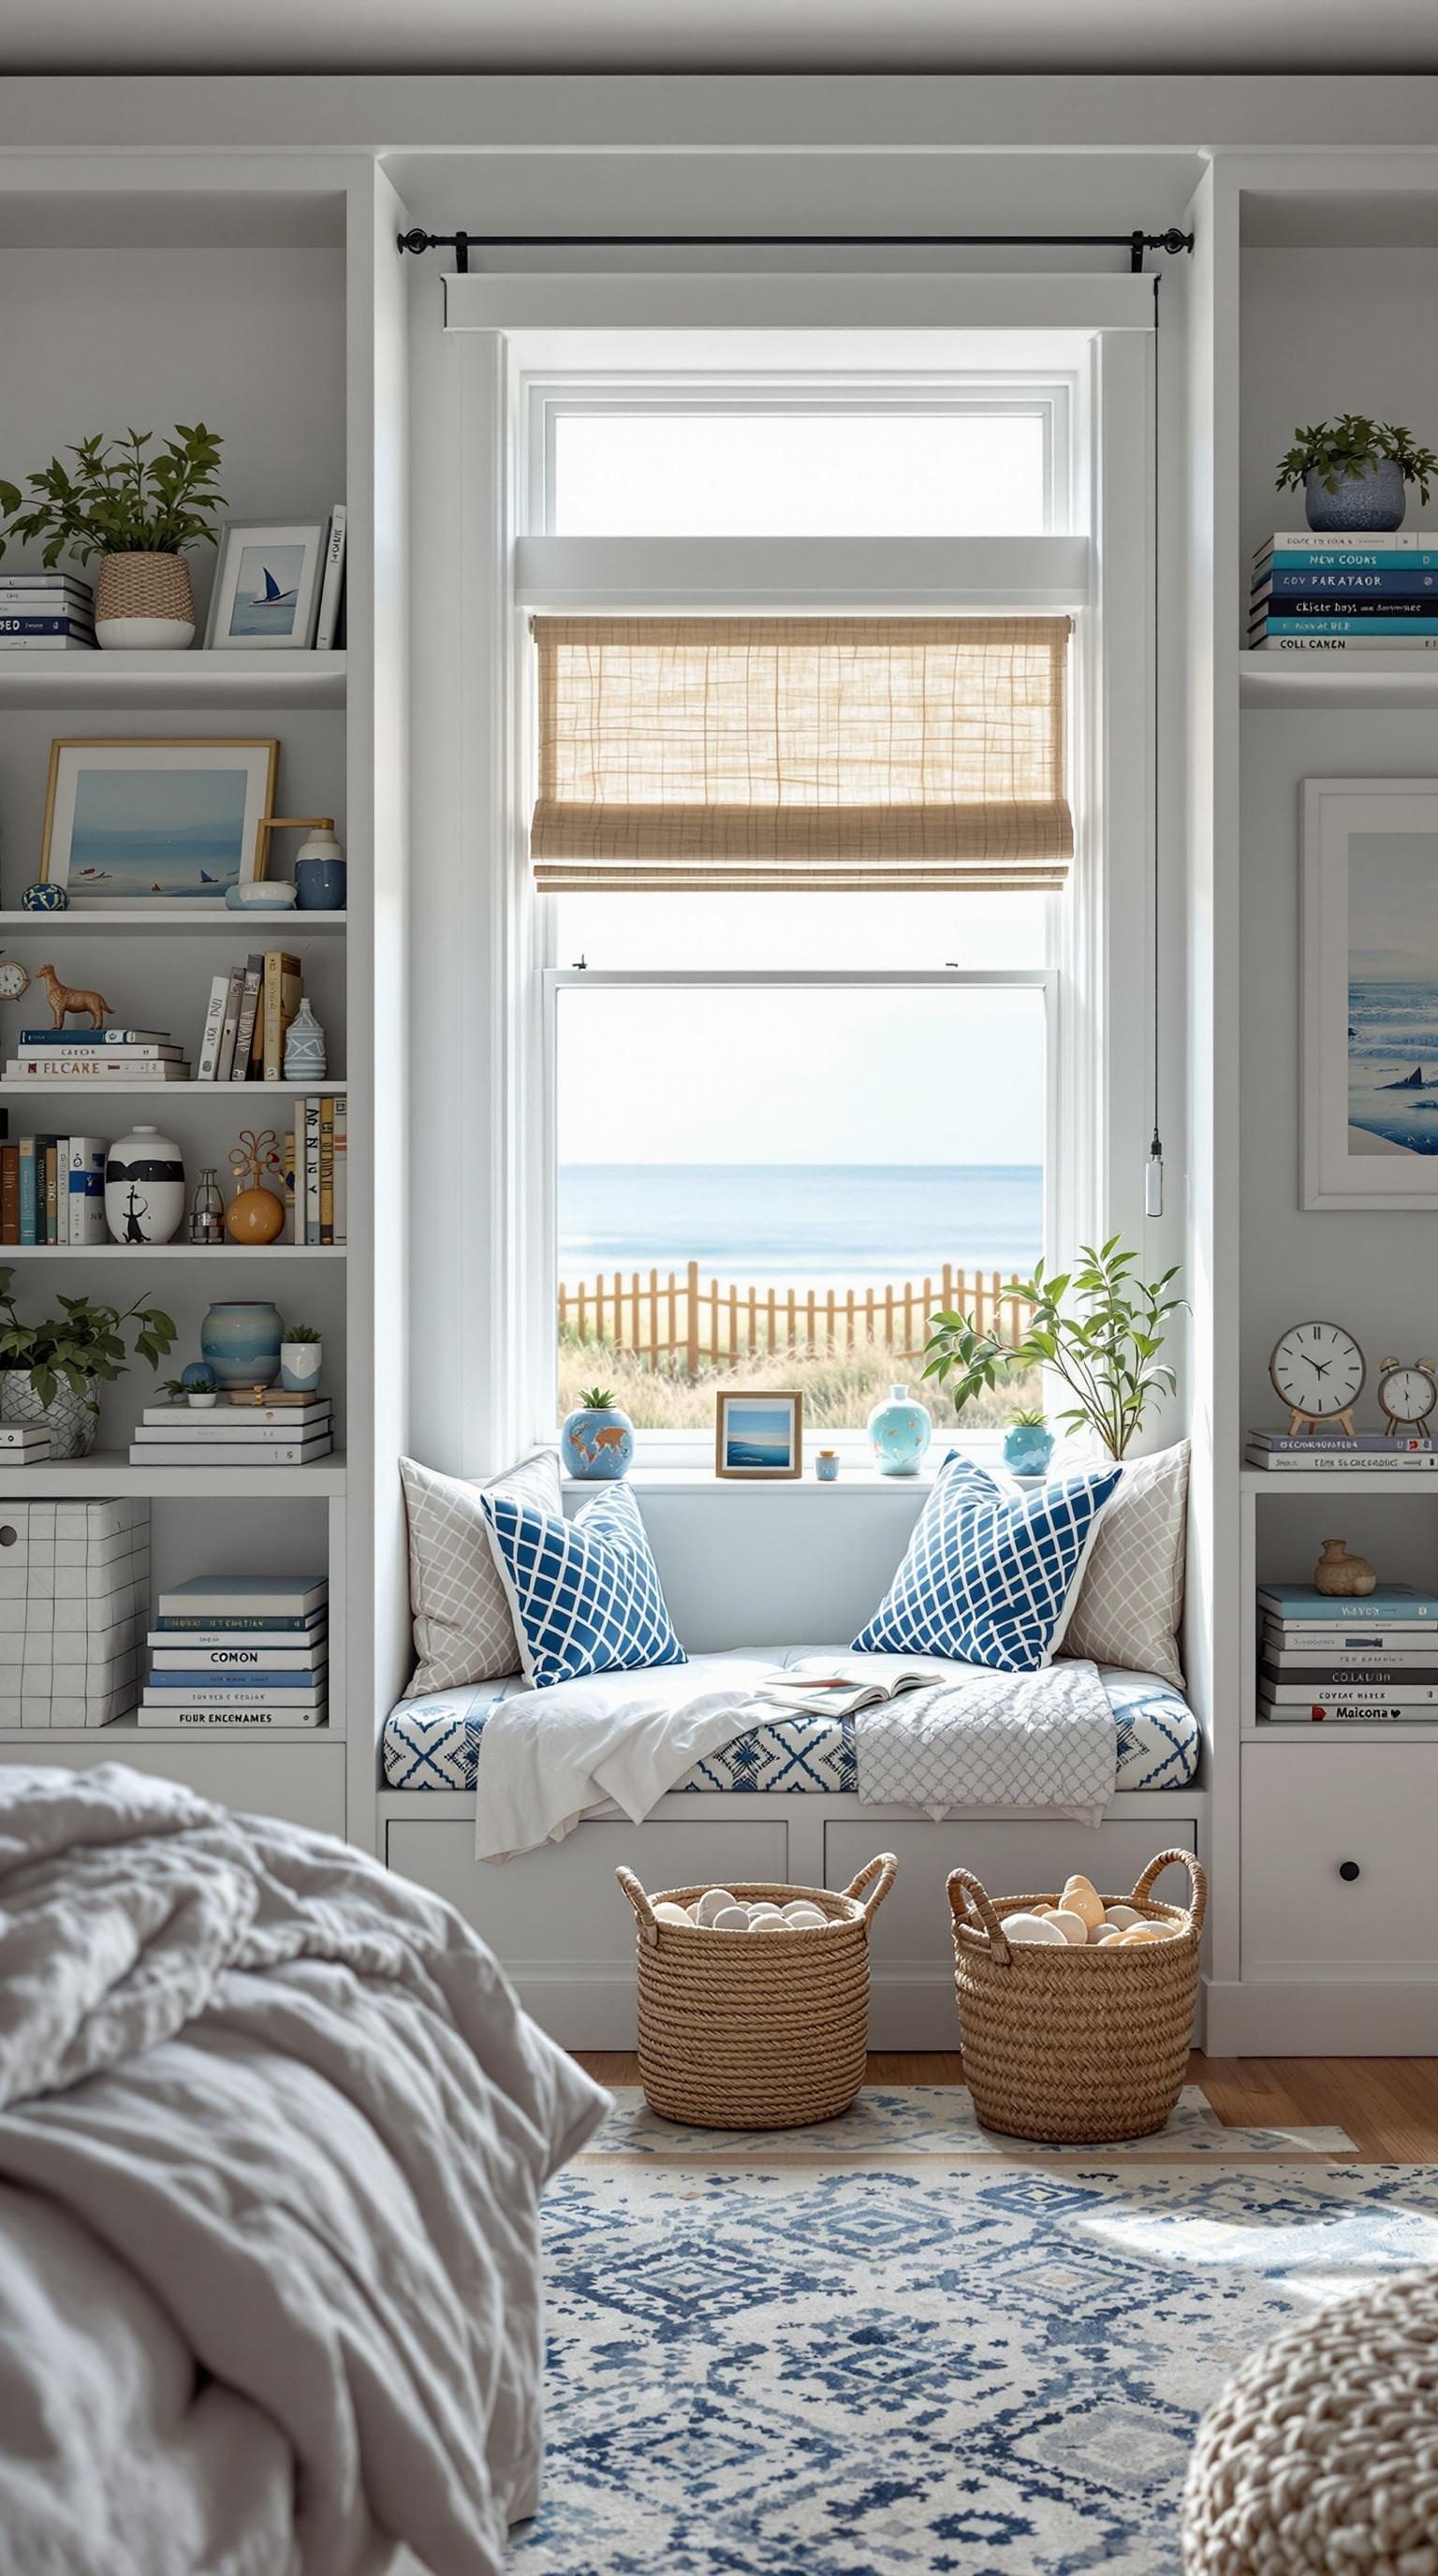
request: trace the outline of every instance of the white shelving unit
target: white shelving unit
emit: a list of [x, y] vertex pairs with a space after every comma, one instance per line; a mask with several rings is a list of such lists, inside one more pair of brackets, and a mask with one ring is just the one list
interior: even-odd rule
[[[182, 1143], [191, 1182], [203, 1160], [224, 1168], [240, 1127], [278, 1124], [305, 1093], [344, 1092], [349, 1104], [349, 1241], [337, 1246], [0, 1247], [23, 1314], [73, 1281], [122, 1305], [139, 1293], [172, 1311], [179, 1329], [172, 1367], [197, 1351], [199, 1321], [212, 1296], [244, 1296], [243, 1277], [324, 1332], [324, 1390], [335, 1398], [337, 1452], [313, 1467], [159, 1468], [129, 1464], [128, 1434], [152, 1387], [143, 1363], [103, 1392], [99, 1447], [88, 1459], [0, 1471], [0, 1506], [73, 1497], [144, 1496], [151, 1504], [153, 1580], [325, 1565], [330, 1581], [330, 1725], [263, 1738], [184, 1735], [135, 1722], [88, 1731], [27, 1729], [0, 1735], [0, 1761], [129, 1759], [241, 1806], [269, 1809], [373, 1845], [377, 1723], [405, 1678], [407, 1583], [395, 1456], [404, 1445], [405, 1045], [404, 286], [393, 241], [407, 214], [370, 155], [228, 156], [222, 169], [181, 152], [119, 149], [82, 173], [70, 155], [0, 153], [0, 314], [7, 345], [6, 469], [27, 469], [96, 427], [205, 418], [223, 435], [228, 516], [321, 518], [340, 497], [348, 509], [346, 648], [334, 652], [0, 653], [0, 952], [31, 969], [53, 954], [70, 981], [97, 982], [119, 1012], [176, 1029], [192, 1058], [211, 974], [256, 947], [282, 945], [300, 956], [341, 1075], [272, 1084], [11, 1083], [0, 1088], [13, 1136], [72, 1101], [93, 1127], [108, 1095], [132, 1122], [141, 1098]], [[51, 738], [110, 735], [125, 739], [273, 735], [280, 743], [276, 810], [335, 814], [350, 864], [348, 912], [231, 911], [219, 904], [25, 911], [18, 898], [37, 870]], [[259, 314], [305, 361], [258, 378], [251, 359]], [[103, 222], [75, 231], [76, 196], [103, 179]], [[37, 1005], [0, 1004], [5, 1053]], [[202, 623], [211, 563], [191, 557]], [[170, 194], [184, 219], [156, 227], [155, 206]]]

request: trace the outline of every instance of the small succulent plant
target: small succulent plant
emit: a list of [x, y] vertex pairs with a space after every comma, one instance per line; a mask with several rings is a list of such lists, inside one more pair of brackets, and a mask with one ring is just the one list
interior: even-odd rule
[[585, 1390], [580, 1390], [580, 1405], [586, 1409], [600, 1411], [613, 1409], [615, 1400], [613, 1391], [596, 1386]]

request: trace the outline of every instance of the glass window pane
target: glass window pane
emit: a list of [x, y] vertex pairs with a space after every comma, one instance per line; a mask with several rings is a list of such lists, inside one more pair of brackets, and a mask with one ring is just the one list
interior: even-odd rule
[[546, 898], [555, 908], [554, 962], [568, 966], [583, 957], [591, 967], [615, 970], [837, 968], [927, 970], [953, 961], [970, 970], [1044, 965], [1050, 905], [1058, 899], [1036, 893], [951, 895], [902, 892], [800, 895], [574, 894]]
[[1037, 412], [931, 412], [916, 410], [868, 414], [845, 412], [558, 412], [554, 432], [552, 525], [564, 535], [957, 535], [1043, 533], [1046, 523], [1044, 424]]
[[[558, 1238], [560, 1414], [599, 1378], [642, 1427], [710, 1429], [716, 1385], [801, 1385], [813, 1428], [858, 1428], [892, 1383], [918, 1380], [929, 1314], [947, 1299], [992, 1315], [995, 1285], [1026, 1274], [1042, 1249], [1045, 1069], [1043, 996], [1035, 991], [774, 988], [632, 989], [564, 986], [558, 997]], [[1018, 1396], [1013, 1389], [967, 1411], [965, 1423], [1000, 1420]], [[931, 1408], [941, 1423], [955, 1418], [936, 1388]]]

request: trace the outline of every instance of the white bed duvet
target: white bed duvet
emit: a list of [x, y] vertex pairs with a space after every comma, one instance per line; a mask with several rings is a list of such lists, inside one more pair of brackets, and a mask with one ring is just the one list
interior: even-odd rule
[[405, 2543], [433, 2576], [498, 2576], [508, 2524], [535, 2508], [540, 2448], [539, 2192], [600, 2118], [606, 2097], [522, 2015], [485, 1947], [449, 1909], [344, 1845], [276, 1822], [229, 1815], [182, 1789], [109, 1764], [84, 1774], [25, 1768], [0, 1774], [0, 2536], [4, 2576], [378, 2576]]

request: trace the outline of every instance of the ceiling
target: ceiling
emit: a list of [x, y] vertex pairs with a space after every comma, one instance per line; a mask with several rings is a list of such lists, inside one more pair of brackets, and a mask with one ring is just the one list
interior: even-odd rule
[[1152, 0], [889, 0], [877, 9], [873, 0], [405, 0], [225, 0], [3, 0], [6, 73], [569, 72], [844, 71], [1366, 73], [1438, 71], [1438, 5], [1429, 0], [1190, 0], [1189, 7], [1159, 10]]

